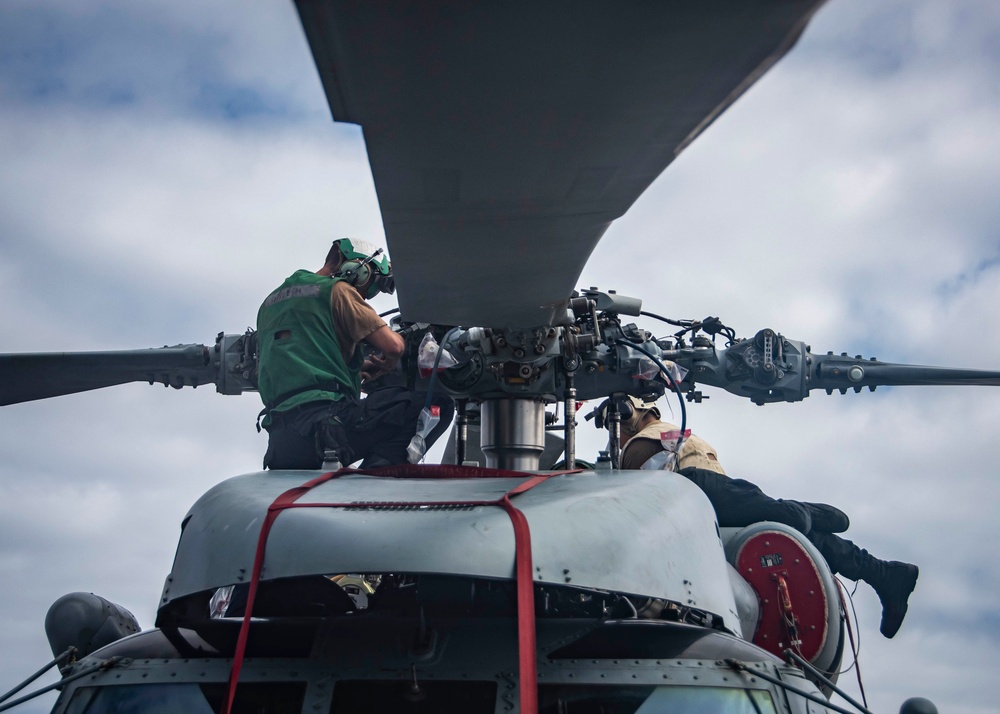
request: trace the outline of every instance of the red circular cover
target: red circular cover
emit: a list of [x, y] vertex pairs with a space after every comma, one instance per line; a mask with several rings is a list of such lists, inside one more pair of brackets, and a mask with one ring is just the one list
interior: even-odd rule
[[782, 658], [784, 650], [791, 648], [810, 663], [821, 652], [826, 642], [828, 627], [827, 617], [828, 601], [816, 564], [800, 543], [791, 535], [777, 531], [763, 531], [750, 537], [737, 551], [736, 567], [740, 574], [756, 592], [760, 601], [761, 617], [753, 639], [754, 644]]

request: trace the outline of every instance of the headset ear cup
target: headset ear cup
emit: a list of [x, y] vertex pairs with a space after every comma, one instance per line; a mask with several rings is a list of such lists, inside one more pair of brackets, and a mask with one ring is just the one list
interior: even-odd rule
[[363, 263], [358, 265], [359, 266], [356, 272], [357, 276], [356, 280], [354, 284], [359, 286], [368, 284], [370, 281], [372, 268], [368, 265]]
[[626, 399], [619, 402], [618, 405], [618, 410], [621, 417], [622, 421], [626, 421], [632, 418], [634, 411], [633, 406], [630, 401]]
[[340, 278], [353, 285], [356, 279], [356, 275], [358, 264], [356, 261], [348, 261], [343, 263], [337, 271], [335, 275]]
[[371, 268], [367, 265], [359, 261], [348, 261], [343, 264], [338, 272], [338, 275], [353, 286], [363, 285], [367, 282], [371, 275]]

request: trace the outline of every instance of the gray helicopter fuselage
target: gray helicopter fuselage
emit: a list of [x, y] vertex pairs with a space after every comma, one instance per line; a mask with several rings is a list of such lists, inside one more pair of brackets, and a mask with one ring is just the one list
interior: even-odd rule
[[[534, 580], [540, 584], [593, 588], [681, 602], [714, 614], [730, 632], [739, 630], [724, 553], [711, 506], [700, 490], [683, 478], [659, 472], [591, 471], [554, 476], [512, 500], [529, 522]], [[430, 573], [481, 578], [513, 579], [516, 541], [509, 517], [495, 502], [527, 476], [483, 471], [496, 477], [464, 478], [389, 478], [350, 474], [319, 485], [277, 518], [268, 539], [262, 574], [265, 580], [337, 573]], [[316, 476], [315, 472], [283, 471], [243, 475], [218, 484], [199, 500], [186, 517], [173, 567], [164, 587], [161, 608], [193, 594], [246, 581], [253, 564], [261, 520], [276, 497]], [[342, 504], [335, 507], [300, 507], [306, 504]]]
[[[744, 639], [720, 532], [708, 499], [684, 477], [660, 471], [587, 471], [575, 473], [519, 474], [470, 469], [460, 479], [429, 466], [426, 478], [345, 474], [300, 493], [295, 507], [280, 511], [262, 547], [260, 535], [267, 510], [283, 494], [321, 476], [321, 472], [293, 471], [246, 474], [216, 485], [195, 504], [185, 518], [173, 568], [165, 583], [156, 629], [120, 639], [63, 670], [67, 682], [54, 712], [78, 714], [119, 710], [216, 712], [225, 696], [243, 618], [226, 611], [210, 617], [210, 597], [222, 588], [248, 586], [260, 548], [265, 551], [234, 712], [257, 706], [279, 712], [352, 710], [518, 712], [521, 679], [515, 529], [498, 500], [540, 475], [548, 478], [509, 499], [528, 521], [534, 608], [539, 711], [672, 711], [806, 712], [818, 707], [770, 680], [822, 698], [821, 693], [800, 671]], [[329, 579], [342, 573], [378, 574], [379, 586], [361, 607]], [[106, 667], [72, 680], [102, 662]], [[642, 614], [655, 602], [657, 616]]]

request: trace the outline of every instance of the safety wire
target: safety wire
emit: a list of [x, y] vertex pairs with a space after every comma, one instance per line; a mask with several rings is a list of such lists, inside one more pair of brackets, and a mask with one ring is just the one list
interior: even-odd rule
[[[861, 630], [857, 627], [857, 643], [855, 642], [854, 629], [851, 624], [851, 618], [844, 616], [847, 621], [847, 628], [853, 659], [853, 663], [846, 669], [841, 672], [841, 674], [848, 672], [854, 668], [856, 672], [856, 677], [863, 702], [867, 705], [867, 699], [860, 668]], [[842, 605], [845, 605], [845, 599], [850, 602], [854, 623], [857, 624], [857, 617], [853, 599], [853, 593], [847, 591], [846, 587], [840, 579], [835, 577], [840, 595]]]

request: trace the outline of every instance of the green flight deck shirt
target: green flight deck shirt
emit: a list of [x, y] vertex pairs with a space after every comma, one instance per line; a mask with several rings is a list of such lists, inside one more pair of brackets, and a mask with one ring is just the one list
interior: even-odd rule
[[[285, 411], [309, 402], [338, 400], [348, 396], [358, 400], [360, 395], [362, 358], [361, 351], [356, 349], [348, 359], [343, 354], [331, 311], [331, 294], [334, 287], [342, 279], [324, 276], [305, 270], [298, 270], [268, 296], [260, 307], [257, 318], [258, 352], [258, 389], [265, 406], [271, 411]], [[269, 424], [269, 418], [265, 418], [264, 425]]]

